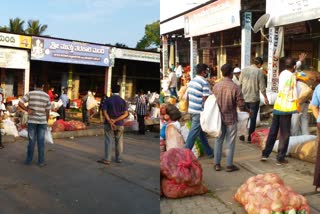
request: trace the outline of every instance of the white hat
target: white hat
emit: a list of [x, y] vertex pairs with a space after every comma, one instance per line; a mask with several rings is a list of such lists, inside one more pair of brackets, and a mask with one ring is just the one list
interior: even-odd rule
[[234, 68], [233, 73], [240, 73], [241, 71], [239, 67], [235, 67], [237, 68]]

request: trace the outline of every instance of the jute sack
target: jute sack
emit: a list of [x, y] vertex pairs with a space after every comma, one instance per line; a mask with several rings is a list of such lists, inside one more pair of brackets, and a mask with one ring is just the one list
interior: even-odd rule
[[309, 162], [314, 163], [316, 162], [316, 158], [317, 154], [318, 144], [317, 140], [312, 140], [314, 141], [309, 141], [298, 145], [292, 149], [291, 156], [301, 160]]

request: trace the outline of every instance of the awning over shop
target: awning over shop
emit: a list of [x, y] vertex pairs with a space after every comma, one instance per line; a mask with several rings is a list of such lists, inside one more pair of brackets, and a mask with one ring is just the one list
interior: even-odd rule
[[185, 15], [184, 18], [185, 25], [184, 26], [185, 37], [192, 37], [220, 31], [240, 26], [240, 20], [241, 0], [219, 0], [191, 12]]

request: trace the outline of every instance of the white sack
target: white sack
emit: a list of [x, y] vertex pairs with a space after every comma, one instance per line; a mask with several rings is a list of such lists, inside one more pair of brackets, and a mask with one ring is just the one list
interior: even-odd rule
[[202, 130], [208, 134], [210, 136], [215, 137], [219, 137], [221, 134], [221, 115], [218, 104], [217, 104], [215, 96], [212, 93], [207, 99], [204, 105], [204, 110], [200, 114], [200, 123]]
[[[317, 138], [317, 136], [313, 135], [302, 135], [298, 136], [290, 136], [289, 140], [289, 144], [288, 149], [286, 155], [290, 154], [295, 146], [302, 144], [309, 141], [316, 140]], [[275, 144], [273, 148], [274, 153], [275, 152], [278, 152], [278, 148], [279, 140], [276, 140]]]

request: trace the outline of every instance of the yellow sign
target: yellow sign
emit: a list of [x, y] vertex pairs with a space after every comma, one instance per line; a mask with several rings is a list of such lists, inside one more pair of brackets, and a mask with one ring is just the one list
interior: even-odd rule
[[4, 46], [22, 48], [31, 49], [31, 37], [29, 36], [19, 35], [7, 33], [4, 33], [0, 32], [0, 46]]
[[19, 38], [19, 44], [20, 46], [18, 47], [25, 48], [31, 49], [31, 47], [32, 41], [30, 36], [26, 36], [20, 35]]

